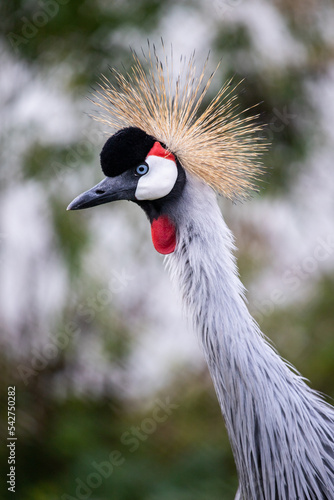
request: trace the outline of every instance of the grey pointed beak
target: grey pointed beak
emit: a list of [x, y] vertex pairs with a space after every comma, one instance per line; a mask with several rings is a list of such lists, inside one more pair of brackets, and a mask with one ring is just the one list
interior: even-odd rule
[[130, 186], [125, 183], [122, 175], [115, 177], [107, 177], [92, 188], [81, 194], [77, 197], [68, 205], [67, 210], [78, 210], [96, 206], [102, 204], [118, 200], [124, 200], [122, 199], [132, 200], [134, 197], [134, 186]]

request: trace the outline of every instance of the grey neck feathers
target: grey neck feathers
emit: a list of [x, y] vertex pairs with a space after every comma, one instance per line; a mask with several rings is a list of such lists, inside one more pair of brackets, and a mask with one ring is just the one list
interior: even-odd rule
[[302, 378], [285, 363], [268, 343], [249, 313], [244, 300], [244, 289], [239, 279], [236, 264], [232, 252], [234, 248], [233, 238], [222, 217], [213, 191], [202, 182], [187, 174], [187, 182], [183, 193], [173, 210], [178, 229], [178, 244], [175, 252], [166, 258], [167, 266], [181, 290], [186, 308], [200, 334], [207, 362], [225, 421], [238, 472], [240, 484], [238, 498], [248, 500], [334, 499], [334, 410], [306, 385]]

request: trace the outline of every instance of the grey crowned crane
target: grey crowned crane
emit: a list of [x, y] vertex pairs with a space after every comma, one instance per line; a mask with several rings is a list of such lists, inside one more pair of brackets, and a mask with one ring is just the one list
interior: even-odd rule
[[214, 75], [206, 78], [206, 63], [199, 75], [196, 71], [194, 56], [184, 60], [178, 75], [173, 75], [172, 63], [166, 55], [160, 60], [155, 50], [148, 50], [145, 67], [134, 52], [132, 69], [124, 75], [113, 69], [113, 83], [103, 76], [94, 101], [103, 112], [96, 118], [113, 129], [114, 133], [104, 145], [101, 154], [101, 165], [105, 178], [93, 188], [78, 196], [69, 206], [69, 210], [82, 209], [118, 200], [130, 200], [143, 209], [151, 225], [152, 238], [155, 249], [166, 256], [167, 268], [179, 287], [187, 310], [199, 332], [205, 355], [227, 429], [239, 477], [237, 500], [334, 500], [334, 411], [270, 346], [246, 307], [243, 286], [239, 279], [235, 258], [233, 236], [224, 221], [216, 199], [218, 193], [230, 199], [243, 199], [250, 192], [261, 170], [259, 158], [263, 148], [254, 119], [235, 115], [235, 93], [229, 81], [216, 95], [204, 111], [199, 110]]

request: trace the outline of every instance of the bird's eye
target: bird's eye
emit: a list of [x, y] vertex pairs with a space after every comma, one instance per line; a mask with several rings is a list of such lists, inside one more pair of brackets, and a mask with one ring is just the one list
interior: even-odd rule
[[143, 163], [136, 167], [136, 174], [141, 176], [146, 174], [148, 172], [149, 168], [147, 164], [145, 163]]

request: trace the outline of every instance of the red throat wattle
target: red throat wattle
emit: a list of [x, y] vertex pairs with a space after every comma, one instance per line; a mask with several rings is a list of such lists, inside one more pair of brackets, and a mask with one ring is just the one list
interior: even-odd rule
[[176, 230], [175, 226], [171, 220], [165, 215], [163, 215], [152, 221], [151, 228], [152, 239], [154, 247], [158, 252], [165, 255], [174, 252], [176, 245]]

